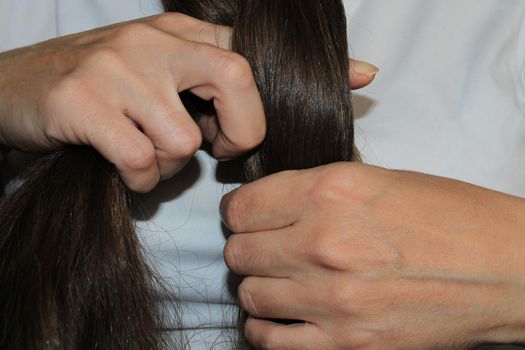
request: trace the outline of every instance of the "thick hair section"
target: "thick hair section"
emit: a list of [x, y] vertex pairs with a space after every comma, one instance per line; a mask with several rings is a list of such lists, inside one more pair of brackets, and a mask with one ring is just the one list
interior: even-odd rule
[[161, 319], [153, 289], [156, 283], [142, 255], [131, 218], [128, 192], [114, 169], [94, 151], [88, 148], [77, 147], [64, 150], [38, 160], [25, 174], [21, 188], [5, 200], [0, 207], [0, 349], [159, 349], [161, 344], [160, 335]]
[[353, 118], [350, 96], [348, 58], [348, 49], [346, 39], [346, 26], [344, 9], [340, 1], [289, 1], [240, 1], [240, 13], [232, 43], [234, 49], [246, 57], [251, 63], [264, 104], [268, 127], [266, 139], [258, 151], [247, 159], [245, 169], [248, 180], [284, 170], [309, 168], [333, 162], [354, 160], [353, 137]]
[[163, 0], [166, 10], [181, 12], [197, 18], [217, 24], [233, 26], [232, 49], [247, 58], [251, 66], [263, 100], [268, 129], [264, 143], [245, 160], [245, 176], [248, 181], [283, 170], [309, 168], [333, 162], [358, 160], [359, 156], [354, 147], [353, 116], [349, 78], [348, 49], [346, 30], [346, 18], [343, 5], [339, 0], [308, 1], [302, 0], [203, 0], [199, 1], [185, 0]]

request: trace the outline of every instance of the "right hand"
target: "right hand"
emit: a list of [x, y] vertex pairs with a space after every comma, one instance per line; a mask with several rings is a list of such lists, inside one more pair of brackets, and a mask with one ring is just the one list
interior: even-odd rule
[[[36, 45], [0, 53], [0, 145], [33, 152], [46, 152], [68, 144], [80, 144], [92, 146], [116, 167], [127, 186], [138, 192], [150, 191], [161, 178], [170, 177], [183, 167], [201, 145], [202, 135], [213, 145], [213, 154], [219, 158], [231, 158], [250, 150], [263, 141], [266, 129], [263, 107], [249, 64], [242, 56], [229, 51], [231, 28], [210, 24], [178, 13], [168, 13], [50, 40]], [[217, 116], [201, 125], [203, 133], [185, 109], [178, 95], [185, 89], [206, 100], [213, 100]]]

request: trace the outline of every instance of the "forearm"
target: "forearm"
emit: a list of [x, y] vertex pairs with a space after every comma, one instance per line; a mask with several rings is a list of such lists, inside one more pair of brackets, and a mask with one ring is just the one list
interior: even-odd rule
[[67, 66], [59, 67], [60, 65], [51, 53], [51, 49], [39, 49], [46, 44], [42, 43], [31, 46], [20, 48], [0, 53], [0, 145], [27, 151], [48, 151], [51, 145], [44, 134], [44, 118], [42, 117], [44, 106], [43, 102], [53, 83], [57, 80], [54, 76], [60, 76]]
[[[474, 337], [466, 336], [474, 341], [496, 343], [525, 342], [525, 243], [525, 199], [456, 181], [443, 178], [433, 178], [433, 183], [426, 183], [425, 178], [417, 174], [403, 174], [418, 179], [409, 185], [417, 187], [416, 195], [434, 199], [424, 201], [420, 200], [420, 213], [428, 217], [420, 221], [422, 233], [428, 237], [422, 249], [427, 252], [427, 258], [418, 257], [417, 249], [419, 245], [409, 241], [398, 241], [397, 246], [407, 254], [404, 267], [410, 272], [420, 273], [443, 283], [444, 289], [440, 293], [447, 291], [450, 305], [456, 304], [465, 316], [463, 321], [474, 323], [464, 328], [475, 333]], [[405, 235], [401, 235], [396, 239], [402, 239]], [[416, 249], [411, 255], [407, 253]]]

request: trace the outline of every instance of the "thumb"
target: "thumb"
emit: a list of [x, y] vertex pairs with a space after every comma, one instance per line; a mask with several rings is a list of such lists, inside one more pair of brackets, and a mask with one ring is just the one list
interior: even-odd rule
[[350, 74], [350, 83], [352, 89], [359, 89], [363, 87], [368, 86], [374, 79], [376, 75], [379, 71], [379, 68], [367, 62], [358, 60], [351, 59], [349, 60]]

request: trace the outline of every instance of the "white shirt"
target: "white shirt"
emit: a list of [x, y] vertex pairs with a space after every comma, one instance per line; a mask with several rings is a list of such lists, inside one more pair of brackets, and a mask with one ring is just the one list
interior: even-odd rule
[[368, 162], [389, 167], [408, 169], [454, 178], [515, 195], [525, 196], [525, 0], [443, 0], [437, 1], [385, 0], [348, 1], [350, 43], [353, 54], [377, 64], [382, 70], [372, 86], [356, 93], [354, 102], [358, 110], [357, 124], [360, 148]]
[[[354, 93], [353, 101], [356, 113], [357, 143], [366, 162], [388, 167], [414, 170], [459, 179], [486, 187], [525, 197], [525, 0], [444, 0], [436, 1], [414, 0], [345, 0], [347, 10], [351, 56], [370, 61], [382, 69], [372, 86]], [[161, 184], [151, 193], [143, 196], [145, 214], [137, 218], [140, 236], [154, 267], [183, 303], [183, 320], [188, 328], [203, 326], [211, 328], [230, 323], [232, 310], [228, 305], [233, 302], [226, 284], [228, 272], [221, 257], [225, 238], [220, 225], [218, 206], [221, 196], [236, 186], [222, 184], [215, 179], [215, 161], [203, 152], [199, 152], [194, 161], [172, 180]], [[154, 0], [0, 0], [0, 51], [37, 42], [53, 37], [161, 12], [161, 6]], [[192, 349], [206, 348], [222, 340], [220, 330], [192, 333]]]

